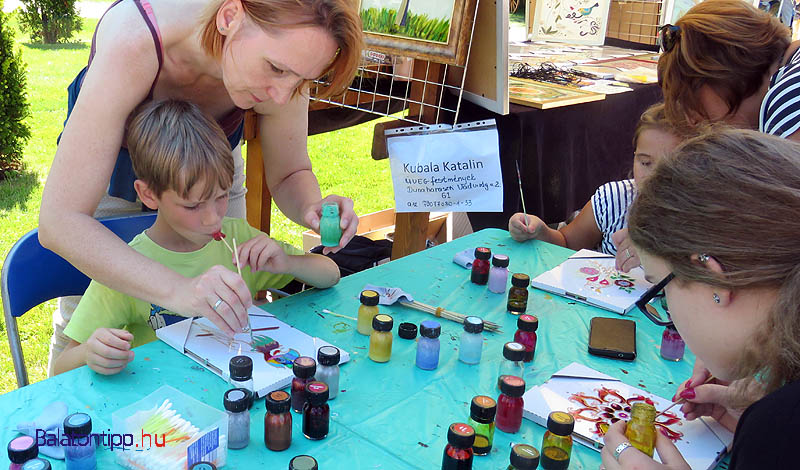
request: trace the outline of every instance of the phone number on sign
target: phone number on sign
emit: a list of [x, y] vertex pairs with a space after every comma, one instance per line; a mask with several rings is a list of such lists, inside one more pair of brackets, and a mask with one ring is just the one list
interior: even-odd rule
[[407, 207], [418, 208], [420, 207], [425, 208], [444, 208], [467, 207], [471, 207], [473, 203], [471, 199], [460, 201], [429, 201], [425, 200], [420, 202], [419, 203], [415, 201], [406, 203]]

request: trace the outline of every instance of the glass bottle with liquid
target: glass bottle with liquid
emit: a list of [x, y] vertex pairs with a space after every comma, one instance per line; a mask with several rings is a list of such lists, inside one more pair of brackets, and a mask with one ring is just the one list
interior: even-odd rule
[[507, 470], [535, 470], [539, 466], [540, 456], [539, 450], [530, 445], [524, 444], [515, 444], [511, 451], [510, 460], [510, 464]]
[[662, 339], [660, 353], [664, 359], [676, 362], [682, 360], [685, 352], [685, 343], [681, 336], [674, 326], [667, 326], [662, 335]]
[[77, 412], [70, 415], [65, 418], [63, 424], [64, 434], [69, 437], [71, 445], [64, 447], [65, 462], [67, 470], [96, 470], [96, 452], [95, 441], [91, 438], [92, 422], [90, 416], [84, 413]]
[[342, 235], [339, 211], [339, 205], [335, 202], [326, 202], [322, 204], [321, 211], [322, 215], [320, 222], [320, 230], [321, 244], [326, 247], [331, 247], [338, 246]]
[[497, 404], [495, 400], [487, 396], [481, 395], [473, 398], [471, 403], [470, 412], [470, 417], [468, 423], [472, 426], [475, 431], [475, 440], [473, 444], [473, 451], [475, 455], [488, 455], [492, 449], [495, 427], [494, 419], [497, 409]]
[[312, 457], [308, 455], [300, 455], [293, 458], [290, 462], [289, 466], [289, 470], [318, 470], [318, 464], [316, 460]]
[[51, 470], [51, 465], [49, 461], [44, 459], [39, 458], [35, 458], [25, 462], [20, 468], [23, 470]]
[[523, 358], [523, 362], [532, 362], [534, 357], [537, 340], [538, 318], [532, 315], [523, 314], [518, 317], [517, 325], [518, 329], [514, 336], [514, 341], [521, 344], [525, 347], [525, 353]]
[[625, 434], [632, 445], [650, 457], [652, 457], [655, 449], [656, 434], [656, 430], [654, 422], [656, 414], [656, 410], [654, 406], [645, 402], [635, 402], [631, 408], [631, 418], [627, 425]]
[[490, 266], [489, 261], [491, 257], [491, 250], [486, 247], [477, 247], [474, 252], [475, 259], [473, 262], [471, 270], [471, 282], [480, 285], [485, 285], [488, 283]]
[[306, 395], [305, 388], [307, 383], [314, 380], [314, 376], [316, 372], [316, 363], [313, 358], [306, 356], [301, 356], [294, 360], [293, 367], [294, 377], [291, 384], [291, 399], [292, 409], [296, 412], [302, 412], [306, 399]]
[[37, 457], [39, 451], [37, 443], [33, 437], [27, 436], [20, 436], [11, 440], [7, 446], [8, 456], [11, 464], [9, 468], [11, 470], [20, 470], [23, 464], [28, 461]]
[[499, 390], [503, 377], [507, 375], [516, 376], [520, 378], [524, 378], [524, 373], [525, 367], [523, 361], [526, 350], [522, 344], [514, 342], [509, 342], [504, 345], [503, 352], [503, 360], [501, 361], [498, 373], [497, 386]]
[[228, 416], [228, 449], [240, 449], [245, 448], [249, 444], [250, 432], [250, 414], [248, 410], [248, 403], [249, 397], [247, 389], [235, 388], [227, 391], [224, 396], [223, 404]]
[[318, 351], [318, 366], [315, 375], [315, 379], [328, 385], [329, 391], [329, 400], [334, 399], [337, 395], [339, 388], [340, 368], [339, 370], [340, 354], [340, 350], [333, 346], [322, 346]]
[[542, 468], [546, 470], [566, 470], [569, 466], [573, 442], [572, 437], [572, 433], [574, 429], [574, 418], [568, 413], [555, 411], [551, 413], [548, 418], [547, 425], [547, 430], [544, 436], [541, 451], [541, 458], [540, 463]]
[[492, 257], [492, 266], [489, 273], [488, 288], [493, 293], [501, 294], [505, 292], [507, 287], [509, 270], [508, 272], [509, 257], [505, 255], [497, 254]]
[[363, 335], [370, 336], [372, 332], [372, 322], [375, 316], [379, 313], [378, 306], [380, 297], [376, 291], [370, 290], [365, 290], [361, 292], [360, 299], [361, 305], [358, 310], [357, 327], [358, 332]]
[[506, 433], [515, 433], [519, 431], [522, 422], [524, 401], [522, 398], [525, 392], [525, 383], [522, 378], [509, 375], [503, 377], [501, 384], [501, 393], [497, 401], [497, 405], [496, 424], [497, 428]]
[[248, 356], [242, 355], [232, 357], [229, 363], [229, 371], [230, 383], [233, 388], [240, 388], [248, 391], [248, 409], [250, 409], [254, 401], [254, 386], [252, 377], [253, 365], [252, 359]]
[[482, 353], [484, 323], [481, 318], [474, 316], [470, 316], [465, 318], [463, 325], [464, 330], [460, 338], [459, 351], [459, 360], [464, 363], [469, 364], [477, 364], [480, 362]]
[[454, 423], [449, 426], [447, 437], [448, 443], [444, 451], [441, 470], [471, 470], [473, 458], [473, 451], [472, 447], [475, 439], [475, 432], [472, 427], [464, 423]]
[[393, 320], [390, 315], [380, 314], [375, 316], [372, 322], [373, 331], [370, 337], [370, 344], [368, 356], [372, 360], [379, 363], [388, 362], [391, 356], [392, 344], [392, 336]]
[[417, 344], [416, 363], [417, 367], [424, 370], [432, 370], [437, 368], [439, 362], [440, 342], [439, 338], [441, 331], [441, 326], [437, 321], [431, 320], [426, 320], [421, 323], [420, 328], [420, 338]]
[[267, 448], [273, 451], [281, 451], [286, 449], [291, 445], [292, 435], [292, 417], [290, 412], [291, 406], [291, 400], [289, 394], [282, 390], [278, 390], [269, 393], [266, 398], [266, 411], [264, 422], [264, 434], [265, 444]]
[[525, 312], [527, 308], [528, 295], [529, 293], [527, 288], [530, 283], [530, 279], [527, 274], [519, 273], [515, 273], [512, 277], [511, 282], [512, 286], [509, 290], [508, 296], [507, 307], [508, 312], [517, 315]]
[[328, 386], [322, 382], [312, 381], [307, 384], [306, 388], [307, 400], [304, 406], [303, 412], [302, 431], [306, 438], [313, 440], [319, 440], [325, 438], [329, 431], [329, 427], [330, 409], [327, 403], [329, 392]]

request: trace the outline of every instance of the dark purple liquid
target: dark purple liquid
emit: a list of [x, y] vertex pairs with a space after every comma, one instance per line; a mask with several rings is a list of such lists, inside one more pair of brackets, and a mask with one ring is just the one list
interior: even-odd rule
[[313, 405], [306, 403], [303, 412], [303, 421], [302, 426], [303, 434], [308, 438], [314, 440], [322, 439], [327, 436], [329, 429], [329, 423], [330, 409], [328, 404], [318, 405]]

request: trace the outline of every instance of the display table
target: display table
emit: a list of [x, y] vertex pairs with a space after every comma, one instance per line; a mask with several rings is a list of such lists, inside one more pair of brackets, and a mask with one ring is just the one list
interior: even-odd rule
[[[264, 400], [258, 400], [251, 410], [251, 441], [246, 449], [228, 451], [228, 469], [264, 468], [285, 469], [294, 455], [309, 454], [318, 459], [321, 469], [433, 470], [440, 467], [448, 425], [468, 418], [470, 400], [479, 393], [497, 397], [496, 376], [503, 343], [512, 340], [518, 319], [505, 311], [506, 296], [490, 293], [486, 287], [471, 284], [468, 271], [451, 262], [454, 253], [481, 245], [510, 256], [512, 272], [526, 272], [533, 277], [568, 258], [571, 250], [536, 241], [517, 243], [503, 230], [488, 229], [345, 278], [335, 288], [307, 291], [272, 303], [264, 308], [281, 320], [350, 351], [352, 360], [341, 368], [340, 394], [331, 403], [331, 432], [325, 440], [311, 442], [301, 434], [301, 416], [294, 414], [293, 443], [288, 450], [277, 453], [265, 449], [263, 437]], [[71, 410], [91, 414], [97, 431], [110, 431], [111, 413], [168, 384], [220, 410], [226, 385], [222, 380], [158, 340], [135, 349], [136, 358], [123, 372], [112, 376], [99, 375], [84, 367], [0, 396], [2, 442], [6, 443], [16, 436], [14, 424], [34, 419], [51, 400], [66, 400]], [[684, 361], [675, 363], [660, 359], [658, 348], [662, 331], [636, 311], [629, 317], [637, 322], [638, 358], [632, 363], [590, 356], [587, 352], [589, 321], [594, 316], [617, 317], [612, 313], [579, 304], [532, 289], [527, 312], [539, 316], [538, 344], [534, 362], [525, 371], [528, 387], [544, 382], [554, 372], [575, 361], [667, 398], [673, 395], [677, 383], [690, 376], [694, 357], [688, 352]], [[415, 368], [415, 343], [395, 336], [391, 362], [376, 364], [367, 358], [368, 337], [357, 334], [354, 322], [331, 316], [322, 319], [318, 313], [325, 309], [356, 317], [359, 293], [365, 284], [400, 287], [421, 302], [501, 323], [503, 334], [486, 333], [482, 361], [473, 367], [457, 361], [461, 325], [442, 320], [440, 366], [431, 372]], [[545, 429], [525, 419], [519, 434], [496, 433], [492, 454], [474, 459], [474, 469], [498, 469], [507, 467], [511, 443], [530, 443], [539, 449]], [[575, 444], [571, 469], [597, 469], [600, 463], [600, 453]], [[379, 307], [394, 317], [395, 329], [402, 320], [417, 323], [433, 317], [401, 306]], [[115, 468], [112, 450], [98, 450], [98, 469]], [[63, 461], [53, 461], [53, 469], [65, 469]]]

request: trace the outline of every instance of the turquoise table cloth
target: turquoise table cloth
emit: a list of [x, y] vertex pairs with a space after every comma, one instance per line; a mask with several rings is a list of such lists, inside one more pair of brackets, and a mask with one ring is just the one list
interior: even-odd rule
[[[264, 400], [258, 400], [251, 410], [251, 440], [248, 448], [228, 451], [228, 469], [259, 468], [286, 469], [292, 456], [308, 453], [318, 460], [321, 470], [358, 469], [403, 470], [440, 468], [449, 424], [468, 420], [470, 400], [479, 393], [497, 398], [496, 377], [504, 343], [513, 339], [517, 317], [506, 313], [506, 294], [492, 294], [486, 287], [471, 284], [469, 271], [451, 262], [455, 252], [486, 245], [495, 253], [510, 256], [510, 271], [528, 273], [532, 278], [564, 261], [573, 251], [538, 241], [516, 243], [505, 230], [488, 229], [345, 278], [334, 288], [308, 291], [268, 304], [263, 308], [285, 322], [350, 351], [351, 361], [341, 367], [340, 393], [331, 403], [331, 428], [327, 439], [311, 442], [301, 434], [301, 415], [294, 414], [293, 442], [288, 450], [274, 453], [265, 448], [263, 436]], [[34, 419], [49, 402], [65, 400], [72, 411], [83, 411], [93, 416], [96, 432], [110, 428], [112, 411], [131, 404], [166, 383], [222, 411], [222, 395], [229, 387], [221, 379], [160, 341], [136, 348], [136, 358], [123, 372], [112, 376], [99, 375], [84, 367], [0, 396], [0, 430], [4, 444], [16, 437], [15, 424]], [[615, 317], [619, 315], [531, 289], [527, 312], [539, 317], [538, 342], [534, 362], [525, 369], [527, 387], [543, 383], [556, 371], [576, 361], [668, 399], [681, 381], [689, 377], [695, 357], [688, 351], [683, 362], [664, 361], [659, 354], [662, 330], [636, 311], [626, 317], [636, 321], [638, 357], [633, 363], [591, 356], [587, 351], [590, 319], [596, 316]], [[355, 318], [359, 304], [359, 294], [365, 284], [400, 287], [421, 302], [500, 323], [502, 334], [486, 333], [481, 364], [469, 366], [458, 361], [458, 346], [462, 325], [442, 319], [440, 366], [431, 372], [415, 368], [415, 342], [396, 337], [397, 325], [405, 321], [417, 324], [433, 316], [401, 306], [380, 306], [380, 311], [394, 317], [394, 343], [390, 362], [378, 365], [367, 358], [369, 338], [356, 333], [355, 322], [333, 316], [319, 317], [324, 308]], [[496, 433], [491, 455], [474, 458], [474, 469], [506, 469], [512, 444], [527, 443], [540, 448], [545, 428], [525, 419], [518, 434]], [[570, 469], [598, 469], [600, 453], [575, 443]], [[98, 449], [98, 469], [117, 468], [112, 450]], [[63, 461], [52, 460], [54, 470], [66, 468]]]

